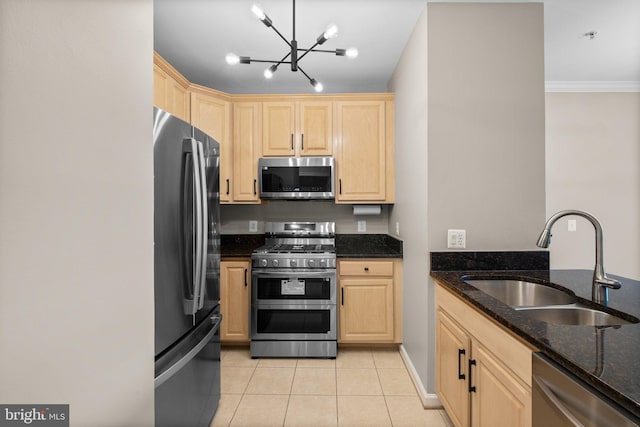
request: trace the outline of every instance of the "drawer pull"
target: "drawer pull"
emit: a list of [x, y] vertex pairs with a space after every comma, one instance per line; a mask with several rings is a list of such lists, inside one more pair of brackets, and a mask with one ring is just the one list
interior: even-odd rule
[[369, 268], [368, 267], [364, 267], [364, 271], [367, 272], [369, 271]]

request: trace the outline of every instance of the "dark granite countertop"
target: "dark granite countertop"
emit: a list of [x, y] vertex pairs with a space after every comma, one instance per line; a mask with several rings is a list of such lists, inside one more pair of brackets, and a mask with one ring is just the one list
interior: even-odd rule
[[221, 235], [221, 257], [250, 257], [252, 252], [259, 247], [265, 244], [265, 236], [262, 234], [236, 234], [224, 235]]
[[[593, 270], [537, 270], [489, 269], [488, 264], [479, 267], [469, 260], [467, 254], [467, 260], [448, 270], [435, 271], [432, 267], [431, 276], [450, 290], [549, 356], [566, 369], [618, 403], [636, 416], [640, 418], [640, 371], [636, 365], [640, 352], [640, 323], [605, 327], [558, 325], [537, 321], [465, 283], [462, 278], [511, 278], [547, 284], [569, 290], [577, 296], [580, 303], [591, 306], [591, 286]], [[610, 290], [610, 301], [608, 308], [594, 307], [621, 316], [630, 315], [640, 319], [640, 281], [608, 274], [622, 282], [622, 289]], [[441, 259], [433, 261], [436, 254], [432, 253], [432, 266], [442, 269], [447, 263]]]
[[402, 241], [385, 234], [336, 234], [336, 256], [339, 258], [402, 258], [403, 254], [402, 250], [403, 246]]
[[[336, 234], [336, 256], [339, 258], [402, 258], [402, 241], [388, 235], [382, 234]], [[253, 250], [265, 244], [265, 236], [262, 234], [232, 234], [228, 235], [221, 235], [221, 257], [250, 257]]]

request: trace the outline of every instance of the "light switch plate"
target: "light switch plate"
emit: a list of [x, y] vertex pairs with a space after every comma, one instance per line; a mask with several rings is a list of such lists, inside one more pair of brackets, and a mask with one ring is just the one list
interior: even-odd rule
[[466, 248], [466, 230], [456, 229], [449, 229], [448, 232], [447, 247], [449, 248], [462, 249]]

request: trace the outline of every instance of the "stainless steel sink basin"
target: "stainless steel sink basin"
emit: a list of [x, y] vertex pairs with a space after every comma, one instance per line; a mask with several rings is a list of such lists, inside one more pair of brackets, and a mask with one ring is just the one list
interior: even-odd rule
[[532, 307], [554, 305], [563, 305], [575, 303], [576, 301], [575, 297], [570, 294], [546, 285], [526, 281], [506, 279], [470, 279], [465, 282], [512, 307]]
[[578, 305], [570, 306], [553, 306], [530, 308], [521, 308], [517, 310], [536, 320], [552, 324], [590, 326], [610, 326], [636, 323], [605, 312]]

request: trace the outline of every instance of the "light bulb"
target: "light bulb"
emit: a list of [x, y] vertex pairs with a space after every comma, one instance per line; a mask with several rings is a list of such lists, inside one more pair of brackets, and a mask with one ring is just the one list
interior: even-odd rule
[[355, 58], [357, 57], [359, 53], [357, 49], [352, 47], [346, 50], [346, 56], [350, 58]]
[[235, 65], [239, 63], [240, 61], [240, 57], [237, 55], [233, 53], [228, 53], [225, 58], [227, 64], [231, 65]]
[[258, 5], [254, 4], [253, 6], [252, 4], [251, 10], [257, 18], [263, 21], [265, 20], [266, 16], [264, 12]]
[[268, 79], [270, 79], [272, 78], [274, 73], [277, 69], [277, 67], [274, 63], [274, 65], [272, 65], [264, 71], [264, 77]]
[[323, 87], [322, 83], [319, 82], [314, 79], [311, 79], [310, 82], [311, 84], [314, 88], [316, 92], [321, 92], [323, 91]]
[[332, 24], [328, 26], [323, 34], [324, 39], [329, 39], [337, 37], [338, 33], [338, 27], [334, 24]]

